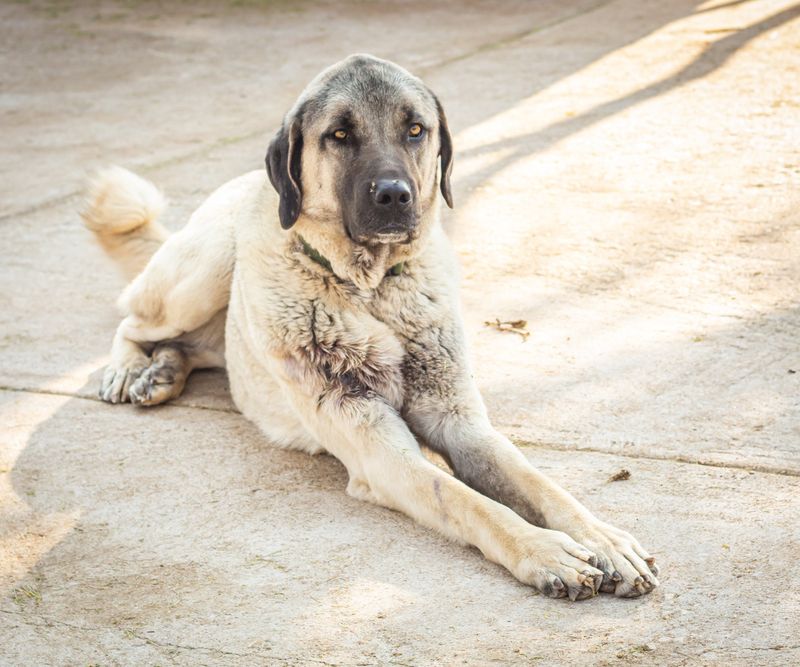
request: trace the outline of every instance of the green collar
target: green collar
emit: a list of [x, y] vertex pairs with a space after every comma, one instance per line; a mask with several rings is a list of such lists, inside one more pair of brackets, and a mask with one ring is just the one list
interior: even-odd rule
[[332, 266], [329, 260], [322, 255], [308, 243], [303, 237], [298, 234], [298, 237], [302, 245], [304, 253], [311, 259], [329, 271], [333, 272]]
[[[333, 271], [330, 261], [309, 244], [303, 237], [298, 234], [304, 253], [311, 259], [332, 273]], [[391, 267], [384, 276], [398, 276], [403, 273], [405, 266], [405, 262], [401, 262]]]

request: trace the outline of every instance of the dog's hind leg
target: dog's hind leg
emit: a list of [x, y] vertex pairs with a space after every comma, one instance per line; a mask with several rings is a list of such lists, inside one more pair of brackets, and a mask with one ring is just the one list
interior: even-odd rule
[[[175, 300], [174, 292], [165, 294], [163, 298], [170, 298], [170, 317], [165, 318], [170, 324], [162, 323], [155, 318], [131, 314], [124, 318], [117, 330], [112, 347], [111, 360], [104, 374], [100, 390], [100, 399], [112, 403], [131, 402], [141, 406], [155, 405], [179, 396], [191, 371], [198, 368], [224, 367], [224, 334], [227, 293], [218, 289], [212, 300], [199, 303], [187, 297], [191, 290], [183, 289], [184, 298]], [[133, 307], [140, 306], [138, 299], [149, 292], [143, 284], [143, 290], [129, 295]], [[212, 304], [220, 306], [216, 313], [207, 313]], [[208, 296], [213, 290], [208, 289], [204, 291]]]
[[116, 404], [129, 401], [129, 388], [150, 363], [150, 358], [140, 344], [127, 338], [122, 325], [131, 318], [125, 318], [115, 333], [111, 354], [111, 360], [104, 372], [99, 391], [99, 396], [103, 401]]
[[123, 319], [116, 331], [112, 345], [110, 362], [104, 372], [99, 393], [101, 400], [115, 404], [131, 401], [130, 389], [139, 378], [152, 363], [151, 354], [160, 340], [171, 338], [175, 335], [161, 335], [163, 328], [152, 327], [134, 315], [129, 315]]
[[[143, 270], [127, 288], [118, 303], [126, 315], [118, 327], [112, 348], [110, 364], [104, 375], [100, 395], [106, 402], [121, 403], [131, 400], [130, 388], [151, 364], [158, 366], [158, 360], [151, 360], [151, 356], [161, 343], [183, 343], [182, 350], [189, 355], [187, 375], [194, 368], [224, 366], [224, 317], [229, 298], [234, 259], [233, 210], [248, 182], [240, 179], [222, 187], [197, 210], [185, 227], [168, 238]], [[185, 377], [169, 391], [160, 388], [151, 397], [173, 396], [180, 392]], [[144, 380], [139, 385], [138, 396], [145, 397]]]
[[129, 399], [135, 405], [144, 407], [157, 405], [178, 397], [182, 393], [189, 375], [194, 369], [220, 367], [224, 366], [224, 331], [227, 309], [223, 309], [204, 326], [179, 338], [157, 344], [150, 355], [149, 364], [129, 386]]

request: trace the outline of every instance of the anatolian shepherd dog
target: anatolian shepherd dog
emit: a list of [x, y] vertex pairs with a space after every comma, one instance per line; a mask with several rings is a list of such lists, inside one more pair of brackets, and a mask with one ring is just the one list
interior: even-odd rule
[[[451, 207], [452, 141], [441, 104], [424, 84], [399, 66], [370, 56], [354, 55], [320, 73], [300, 96], [267, 149], [266, 171], [243, 175], [216, 190], [179, 232], [170, 235], [155, 221], [164, 203], [154, 185], [118, 167], [104, 171], [91, 183], [83, 220], [132, 281], [119, 299], [125, 315], [116, 333], [99, 395], [107, 402], [151, 406], [178, 396], [194, 368], [226, 367], [235, 405], [279, 446], [335, 455], [348, 470], [348, 494], [402, 512], [453, 539], [474, 546], [521, 581], [552, 597], [588, 598], [601, 591], [627, 597], [643, 595], [658, 586], [654, 560], [631, 535], [597, 519], [573, 497], [535, 469], [512, 443], [492, 427], [469, 368], [459, 310], [454, 254], [440, 224], [438, 191]], [[423, 444], [441, 455], [452, 469], [452, 476], [429, 461], [420, 450]]]

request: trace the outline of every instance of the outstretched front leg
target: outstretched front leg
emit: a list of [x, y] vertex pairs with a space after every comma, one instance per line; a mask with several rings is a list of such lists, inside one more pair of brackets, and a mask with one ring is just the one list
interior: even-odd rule
[[479, 492], [504, 504], [535, 525], [563, 531], [597, 555], [597, 566], [604, 574], [601, 591], [612, 592], [621, 597], [635, 597], [649, 592], [659, 585], [657, 575], [659, 571], [654, 559], [632, 535], [598, 519], [570, 494], [531, 465], [517, 447], [491, 427], [482, 409], [474, 411], [462, 406], [447, 414], [417, 414], [410, 420], [430, 445], [447, 459], [457, 477]]
[[[245, 346], [277, 383], [293, 414], [313, 438], [343, 463], [349, 473], [348, 494], [395, 509], [459, 542], [476, 546], [487, 558], [506, 567], [516, 578], [554, 597], [585, 598], [596, 594], [603, 573], [594, 567], [595, 555], [563, 532], [535, 527], [505, 506], [479, 493], [428, 461], [398, 410], [402, 402], [401, 345], [385, 325], [361, 314], [327, 308], [322, 299], [292, 301], [292, 310], [265, 309], [258, 277], [240, 265], [241, 275], [234, 281], [228, 326], [232, 347]], [[230, 380], [234, 394], [259, 394], [250, 365], [230, 367]], [[259, 406], [244, 404], [244, 415], [258, 420]], [[247, 331], [249, 337], [245, 344], [240, 331]], [[260, 322], [262, 326], [249, 326], [249, 322]], [[286, 313], [276, 322], [275, 314]]]
[[[624, 597], [635, 597], [649, 592], [659, 585], [657, 567], [653, 558], [633, 536], [598, 519], [570, 494], [532, 466], [518, 448], [491, 426], [481, 398], [467, 366], [460, 323], [454, 315], [444, 325], [430, 331], [419, 331], [407, 350], [406, 397], [403, 413], [414, 432], [448, 461], [456, 477], [480, 493], [508, 507], [534, 525], [564, 532], [597, 555], [597, 566], [604, 574], [600, 590]], [[436, 369], [437, 373], [423, 375], [415, 371], [420, 368]]]
[[[347, 468], [350, 478], [347, 490], [350, 495], [399, 511], [457, 541], [475, 546], [490, 560], [504, 566], [518, 579], [552, 597], [568, 597], [572, 600], [589, 598], [598, 593], [603, 573], [594, 566], [597, 556], [563, 532], [533, 526], [507, 507], [479, 493], [434, 465], [423, 456], [416, 440], [401, 416], [388, 402], [350, 372], [335, 376], [321, 377], [316, 368], [294, 357], [274, 362], [283, 392], [309, 429]], [[306, 384], [297, 383], [302, 376]], [[309, 377], [317, 381], [308, 384]]]
[[[260, 185], [264, 176], [251, 174], [230, 182], [215, 192], [192, 216], [184, 228], [166, 238], [120, 298], [119, 305], [125, 315], [117, 330], [112, 347], [110, 362], [103, 376], [100, 397], [110, 403], [133, 402], [140, 405], [153, 405], [178, 396], [191, 369], [224, 365], [224, 318], [229, 296], [234, 260], [234, 212], [241, 199]], [[116, 170], [97, 186], [102, 193], [112, 192], [115, 206], [106, 206], [109, 196], [93, 198], [86, 216], [93, 230], [97, 219], [112, 221], [103, 227], [104, 235], [123, 234], [113, 219], [121, 207], [119, 201], [125, 202], [136, 211], [144, 205], [137, 200], [139, 190], [156, 188], [132, 174]], [[122, 262], [129, 252], [141, 251], [141, 225], [114, 241], [115, 258]], [[141, 252], [137, 256], [137, 267], [145, 258]], [[154, 249], [153, 244], [147, 244], [148, 253]]]

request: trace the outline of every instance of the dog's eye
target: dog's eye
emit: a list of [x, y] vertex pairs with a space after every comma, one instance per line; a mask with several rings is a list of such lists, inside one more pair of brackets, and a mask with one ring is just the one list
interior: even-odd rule
[[418, 138], [422, 136], [424, 129], [420, 124], [416, 123], [409, 128], [408, 135], [412, 138]]
[[348, 135], [347, 131], [343, 129], [339, 129], [335, 131], [334, 130], [333, 137], [339, 141], [343, 141], [347, 139]]

